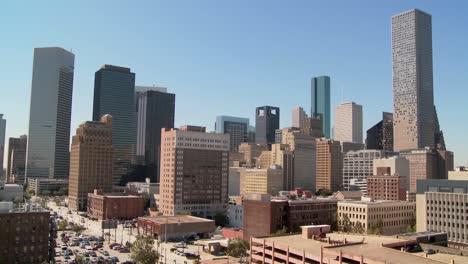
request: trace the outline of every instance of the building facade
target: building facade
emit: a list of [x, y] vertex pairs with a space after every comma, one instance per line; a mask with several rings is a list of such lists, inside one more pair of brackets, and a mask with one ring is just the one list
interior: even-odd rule
[[202, 217], [212, 217], [217, 213], [227, 211], [228, 197], [229, 149], [229, 135], [225, 134], [217, 134], [198, 132], [200, 130], [194, 127], [193, 131], [187, 126], [185, 130], [173, 129], [163, 129], [161, 141], [162, 143], [161, 160], [160, 204], [160, 211], [165, 215], [174, 215], [182, 213], [188, 213]]
[[262, 152], [263, 151], [268, 150], [268, 146], [264, 144], [248, 143], [241, 143], [239, 147], [239, 152], [243, 154], [244, 156], [244, 161], [247, 166], [254, 166], [256, 163], [257, 158], [259, 157]]
[[321, 138], [316, 140], [316, 190], [328, 190], [334, 192], [342, 189], [343, 177], [343, 156], [341, 150], [341, 146], [339, 141], [330, 140], [325, 138]]
[[[350, 151], [344, 154], [343, 159], [343, 191], [349, 191], [358, 190], [362, 192], [365, 197], [367, 194], [367, 185], [365, 184], [369, 176], [373, 175], [373, 163], [374, 159], [379, 159], [384, 157], [385, 155], [384, 151], [380, 150], [360, 150], [358, 151]], [[364, 184], [360, 186], [355, 185], [356, 182], [364, 182]]]
[[392, 54], [393, 76], [394, 123], [394, 150], [398, 151], [414, 149], [420, 149], [426, 147], [434, 147], [435, 141], [435, 124], [436, 126], [433, 92], [433, 72], [432, 49], [432, 20], [431, 15], [417, 9], [413, 9], [396, 15], [392, 17]]
[[135, 159], [136, 131], [135, 82], [135, 74], [128, 68], [121, 67], [110, 65], [103, 65], [95, 74], [93, 112], [93, 121], [100, 121], [102, 116], [108, 114], [112, 115], [112, 143], [114, 147], [114, 172], [113, 181], [114, 185], [119, 185], [122, 177], [128, 172], [130, 165]]
[[230, 140], [230, 150], [235, 152], [239, 151], [239, 147], [241, 143], [247, 142], [247, 135], [249, 124], [249, 119], [245, 118], [226, 116], [217, 116], [215, 124], [215, 129], [216, 133], [229, 134]]
[[74, 70], [74, 63], [75, 55], [61, 48], [52, 47], [54, 48], [34, 48], [34, 55], [30, 108], [28, 140], [26, 162], [26, 169], [25, 173], [27, 178], [45, 178], [68, 179], [69, 159], [70, 128]]
[[275, 133], [276, 129], [279, 129], [280, 119], [280, 111], [279, 107], [268, 106], [256, 107], [256, 125], [255, 142], [258, 144], [269, 145], [275, 143]]
[[125, 195], [121, 193], [115, 194], [105, 194], [100, 190], [94, 190], [94, 193], [88, 193], [87, 202], [87, 212], [89, 216], [100, 220], [117, 219], [134, 219], [144, 215], [144, 198], [141, 196]]
[[338, 141], [345, 142], [351, 142], [361, 144], [363, 143], [363, 115], [362, 106], [357, 104], [354, 102], [349, 102], [338, 105], [335, 109], [334, 125], [334, 129], [333, 138]]
[[7, 160], [6, 179], [8, 183], [13, 183], [24, 184], [25, 169], [26, 161], [27, 135], [23, 135], [18, 138], [9, 138], [9, 143], [7, 155]]
[[403, 201], [338, 201], [338, 215], [339, 219], [338, 224], [341, 229], [345, 229], [346, 224], [350, 228], [361, 227], [363, 233], [376, 233], [384, 235], [393, 235], [403, 233], [405, 233], [408, 227], [415, 224], [416, 219], [415, 212], [415, 203]]
[[152, 182], [159, 182], [159, 168], [160, 160], [161, 138], [161, 128], [174, 128], [175, 110], [175, 94], [168, 93], [160, 90], [148, 88], [144, 91], [136, 91], [137, 127], [137, 131], [136, 158], [139, 164], [144, 164], [147, 168], [146, 178], [150, 178]]
[[393, 152], [393, 113], [383, 112], [383, 116], [382, 120], [372, 127], [367, 130], [366, 143], [366, 149], [372, 149], [383, 150], [387, 152]]
[[308, 117], [306, 113], [302, 107], [297, 107], [292, 110], [292, 127], [300, 128], [302, 127], [304, 122]]
[[367, 197], [376, 200], [384, 200], [401, 201], [405, 201], [407, 198], [406, 191], [407, 193], [407, 176], [393, 175], [376, 175], [374, 176], [369, 176], [367, 179]]
[[283, 170], [279, 167], [274, 166], [266, 169], [246, 169], [240, 171], [240, 194], [243, 195], [255, 193], [260, 194], [268, 194], [277, 195], [284, 188], [283, 183]]
[[94, 121], [89, 121], [82, 123], [76, 131], [76, 135], [72, 139], [70, 161], [69, 194], [68, 199], [68, 205], [70, 209], [81, 211], [86, 210], [88, 193], [92, 193], [95, 189], [100, 189], [106, 192], [112, 192], [113, 170], [112, 124], [112, 116], [108, 115], [104, 115], [100, 122]]
[[322, 130], [322, 134], [327, 138], [331, 138], [331, 110], [330, 95], [331, 91], [330, 84], [330, 76], [320, 76], [318, 77], [313, 77], [311, 80], [311, 117], [320, 119], [322, 122], [321, 126]]
[[5, 180], [6, 180], [3, 174], [4, 168], [4, 163], [3, 165], [4, 159], [5, 142], [6, 130], [6, 121], [7, 120], [3, 119], [3, 114], [0, 114], [0, 181]]

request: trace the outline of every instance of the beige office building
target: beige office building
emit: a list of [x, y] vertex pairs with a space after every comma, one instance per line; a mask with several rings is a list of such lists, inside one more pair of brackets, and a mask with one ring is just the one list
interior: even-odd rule
[[395, 175], [395, 174], [403, 176], [408, 176], [409, 174], [409, 162], [405, 157], [401, 156], [393, 156], [393, 157], [374, 159], [373, 164], [373, 175], [378, 175], [377, 170], [379, 168], [381, 168], [386, 167], [390, 169], [388, 175]]
[[294, 162], [293, 152], [290, 149], [289, 145], [283, 144], [271, 144], [271, 151], [262, 151], [261, 155], [258, 157], [256, 166], [257, 168], [266, 169], [271, 168], [271, 166], [275, 166], [278, 168], [282, 168], [283, 172], [283, 189], [288, 190], [292, 189], [293, 184]]
[[70, 158], [69, 195], [69, 200], [68, 204], [70, 209], [82, 211], [86, 209], [87, 203], [88, 193], [92, 193], [96, 188], [108, 192], [112, 192], [113, 168], [112, 124], [112, 117], [109, 115], [105, 115], [101, 118], [101, 122], [93, 121], [89, 121], [82, 123], [76, 131], [76, 135], [72, 139]]
[[316, 190], [326, 189], [334, 192], [342, 189], [343, 167], [343, 156], [341, 150], [341, 146], [339, 141], [332, 140], [324, 138], [316, 140]]
[[369, 200], [365, 201], [338, 201], [338, 208], [339, 226], [343, 227], [346, 215], [352, 228], [359, 224], [362, 226], [364, 233], [378, 233], [384, 235], [393, 235], [406, 232], [407, 227], [415, 223], [415, 203], [403, 201], [373, 201]]
[[348, 102], [337, 106], [335, 109], [334, 126], [334, 130], [333, 139], [344, 142], [352, 142], [362, 144], [363, 142], [363, 115], [362, 106], [357, 104], [353, 102]]
[[242, 153], [244, 156], [244, 161], [247, 166], [251, 166], [256, 164], [257, 159], [263, 151], [268, 150], [268, 146], [266, 145], [251, 143], [241, 143], [239, 146], [239, 153]]
[[162, 129], [160, 179], [160, 204], [159, 209], [165, 215], [176, 215], [182, 213], [188, 213], [192, 215], [203, 217], [213, 217], [217, 212], [226, 212], [228, 203], [229, 146], [229, 134], [220, 134], [206, 133], [198, 127], [186, 126], [181, 129]]
[[240, 195], [255, 194], [265, 194], [278, 195], [279, 191], [283, 190], [283, 172], [282, 168], [273, 165], [271, 168], [263, 169], [248, 169], [240, 171]]

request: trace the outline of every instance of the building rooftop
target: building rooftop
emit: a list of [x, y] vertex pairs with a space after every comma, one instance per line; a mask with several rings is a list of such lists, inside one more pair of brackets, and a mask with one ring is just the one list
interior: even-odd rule
[[399, 239], [394, 237], [384, 236], [374, 236], [352, 235], [337, 233], [330, 233], [326, 235], [332, 240], [348, 241], [349, 245], [335, 246], [326, 243], [311, 239], [303, 239], [300, 235], [280, 236], [264, 238], [266, 242], [274, 242], [275, 246], [281, 246], [293, 248], [297, 250], [304, 251], [308, 255], [319, 257], [322, 245], [326, 249], [324, 255], [324, 259], [336, 259], [342, 250], [344, 256], [352, 256], [357, 257], [362, 255], [364, 259], [364, 263], [385, 263], [389, 264], [394, 263], [429, 264], [436, 263], [440, 264], [441, 262], [412, 254], [399, 251], [385, 246], [388, 245], [409, 242], [405, 239]]
[[344, 201], [340, 201], [337, 203], [355, 204], [371, 205], [390, 204], [400, 204], [405, 203], [409, 204], [413, 202], [401, 201], [383, 200], [346, 200]]
[[139, 219], [141, 219], [149, 221], [160, 224], [177, 224], [190, 223], [209, 222], [213, 222], [213, 220], [202, 218], [191, 216], [186, 215], [183, 215], [179, 216], [166, 216], [146, 217], [139, 217]]

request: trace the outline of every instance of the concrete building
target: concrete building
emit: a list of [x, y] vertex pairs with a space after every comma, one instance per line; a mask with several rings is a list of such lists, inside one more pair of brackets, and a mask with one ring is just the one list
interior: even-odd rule
[[[343, 159], [343, 190], [347, 191], [360, 190], [365, 197], [367, 194], [367, 184], [365, 184], [369, 176], [373, 175], [373, 163], [374, 159], [379, 159], [385, 156], [384, 150], [361, 150], [357, 151], [350, 151], [344, 154]], [[364, 182], [364, 184], [360, 186], [352, 185], [357, 182]]]
[[27, 141], [27, 135], [23, 135], [18, 138], [9, 138], [9, 143], [7, 155], [7, 160], [6, 181], [9, 183], [13, 183], [24, 184], [25, 176], [26, 155]]
[[27, 189], [34, 192], [36, 194], [41, 194], [45, 191], [51, 192], [55, 192], [68, 189], [69, 183], [68, 179], [66, 180], [62, 179], [58, 179], [36, 178], [31, 178], [33, 179], [28, 179], [27, 185]]
[[401, 156], [394, 156], [386, 158], [374, 159], [373, 164], [373, 175], [378, 175], [378, 168], [389, 168], [389, 172], [386, 174], [391, 175], [395, 175], [395, 174], [403, 176], [408, 176], [409, 174], [409, 162], [405, 157]]
[[278, 168], [282, 168], [283, 172], [283, 189], [292, 189], [294, 185], [294, 157], [293, 153], [290, 149], [290, 146], [285, 144], [272, 144], [270, 151], [266, 150], [262, 152], [260, 156], [257, 159], [256, 167], [264, 169], [270, 168], [271, 166], [275, 166]]
[[227, 214], [229, 228], [230, 227], [242, 229], [243, 227], [244, 209], [244, 205], [242, 204], [229, 204]]
[[134, 219], [138, 217], [143, 216], [144, 212], [144, 198], [141, 196], [128, 195], [121, 193], [111, 194], [113, 193], [106, 194], [101, 191], [103, 190], [94, 190], [94, 193], [88, 193], [87, 202], [87, 212], [90, 217], [95, 218], [99, 220], [118, 219]]
[[268, 106], [256, 107], [256, 126], [255, 141], [257, 144], [270, 145], [275, 143], [275, 133], [276, 129], [279, 129], [280, 119], [280, 110], [278, 107]]
[[292, 110], [292, 127], [294, 127], [301, 128], [303, 125], [306, 119], [308, 119], [308, 117], [306, 113], [302, 107], [297, 107]]
[[341, 146], [339, 141], [330, 140], [325, 138], [321, 138], [316, 140], [316, 190], [328, 190], [334, 192], [342, 189], [343, 177], [343, 156], [341, 150]]
[[415, 203], [403, 201], [374, 201], [370, 200], [358, 201], [338, 201], [338, 215], [339, 219], [338, 224], [342, 230], [347, 224], [350, 228], [354, 228], [357, 226], [361, 226], [363, 233], [376, 233], [384, 235], [393, 235], [401, 233], [405, 233], [408, 226], [415, 225]]
[[3, 165], [4, 159], [5, 142], [6, 130], [6, 121], [7, 120], [3, 119], [3, 114], [0, 114], [0, 181], [6, 181], [6, 179], [3, 174], [4, 168], [4, 163]]
[[366, 143], [366, 149], [372, 149], [383, 150], [387, 152], [393, 152], [393, 113], [383, 112], [383, 116], [381, 121], [380, 121], [374, 126], [367, 130]]
[[468, 180], [468, 171], [466, 170], [460, 170], [460, 168], [456, 168], [458, 169], [454, 171], [449, 171], [448, 174], [448, 179], [451, 180]]
[[338, 141], [345, 142], [350, 142], [362, 144], [363, 142], [363, 115], [362, 106], [357, 104], [354, 102], [348, 102], [337, 106], [335, 109], [334, 128], [333, 139]]
[[136, 129], [137, 129], [135, 99], [135, 74], [128, 68], [121, 67], [110, 65], [103, 65], [95, 74], [93, 112], [93, 121], [100, 121], [102, 116], [108, 114], [112, 115], [112, 142], [114, 149], [114, 168], [113, 185], [120, 185], [122, 176], [128, 173], [131, 163], [135, 161]]
[[264, 150], [268, 150], [268, 146], [266, 144], [262, 145], [263, 144], [247, 143], [241, 143], [239, 147], [239, 152], [243, 154], [244, 155], [244, 159], [246, 166], [255, 166], [256, 162], [256, 160]]
[[19, 208], [13, 209], [11, 204], [7, 206], [0, 205], [0, 235], [1, 239], [0, 248], [0, 263], [41, 263], [44, 261], [49, 261], [52, 257], [49, 253], [49, 247], [55, 248], [55, 245], [51, 243], [55, 241], [56, 233], [51, 232], [50, 212], [30, 205], [24, 205]]
[[327, 138], [331, 138], [331, 131], [330, 127], [331, 119], [331, 110], [330, 95], [331, 91], [330, 84], [330, 76], [320, 76], [318, 77], [313, 77], [311, 80], [311, 117], [321, 120], [322, 135]]
[[92, 193], [95, 189], [100, 189], [107, 193], [112, 191], [113, 173], [113, 158], [112, 135], [112, 116], [108, 115], [104, 115], [100, 122], [94, 121], [88, 121], [81, 124], [76, 130], [76, 134], [72, 139], [70, 159], [69, 193], [68, 198], [68, 205], [71, 210], [82, 211], [86, 210], [88, 193]]
[[241, 143], [247, 142], [247, 135], [249, 124], [249, 119], [245, 118], [226, 116], [216, 116], [215, 129], [216, 133], [229, 134], [230, 140], [230, 150], [235, 152], [239, 151], [239, 147]]
[[191, 216], [182, 215], [178, 216], [169, 216], [147, 217], [138, 217], [138, 227], [141, 233], [145, 235], [151, 235], [161, 241], [165, 241], [175, 239], [186, 239], [191, 237], [198, 236], [201, 238], [209, 238], [215, 232], [216, 228], [215, 222], [212, 220]]
[[150, 178], [151, 182], [159, 183], [159, 168], [160, 160], [161, 138], [161, 128], [174, 128], [175, 110], [175, 94], [167, 93], [167, 89], [155, 88], [147, 87], [146, 89], [137, 85], [136, 90], [137, 127], [136, 148], [136, 155], [137, 163], [145, 165], [147, 170], [145, 177]]
[[200, 129], [196, 127], [184, 127], [185, 130], [173, 129], [163, 129], [161, 138], [162, 146], [161, 154], [160, 211], [165, 215], [174, 215], [182, 213], [189, 213], [193, 215], [204, 217], [212, 217], [218, 212], [223, 212], [227, 210], [228, 198], [229, 146], [229, 135], [198, 132]]
[[247, 168], [243, 167], [230, 167], [229, 170], [228, 190], [228, 195], [231, 196], [239, 196], [241, 188], [240, 183], [241, 171], [245, 170]]
[[0, 201], [9, 201], [22, 202], [23, 200], [23, 194], [24, 194], [22, 185], [14, 184], [6, 184], [0, 183]]
[[72, 102], [74, 71], [74, 63], [75, 55], [62, 48], [54, 47], [48, 48], [35, 48], [34, 53], [33, 72], [32, 76], [30, 109], [28, 138], [25, 174], [27, 178], [68, 179], [71, 110]]
[[255, 193], [260, 194], [268, 194], [277, 195], [279, 191], [283, 190], [283, 170], [279, 167], [273, 165], [271, 168], [263, 169], [247, 169], [240, 171], [240, 194], [243, 195]]
[[449, 242], [468, 244], [468, 227], [467, 223], [468, 201], [468, 180], [429, 179], [427, 180], [417, 180], [416, 207], [416, 226], [418, 232], [426, 231], [441, 232], [447, 232]]

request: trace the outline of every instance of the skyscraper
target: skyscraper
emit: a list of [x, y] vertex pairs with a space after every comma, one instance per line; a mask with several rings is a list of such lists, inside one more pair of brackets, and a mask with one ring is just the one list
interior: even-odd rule
[[34, 48], [34, 55], [30, 108], [28, 141], [26, 161], [26, 178], [47, 178], [64, 179], [68, 178], [69, 162], [69, 150], [70, 128], [74, 70], [74, 61], [75, 55], [62, 48], [54, 47], [48, 48]]
[[81, 124], [76, 130], [76, 134], [72, 139], [70, 159], [69, 197], [68, 205], [71, 209], [82, 211], [87, 207], [87, 201], [88, 193], [92, 193], [95, 189], [99, 189], [105, 192], [112, 192], [113, 168], [112, 126], [112, 117], [109, 115], [104, 115], [100, 122], [94, 121], [88, 121]]
[[435, 143], [435, 129], [436, 123], [434, 110], [433, 87], [432, 37], [432, 16], [418, 9], [414, 9], [396, 15], [392, 17], [392, 46], [393, 80], [394, 118], [394, 150], [398, 151], [414, 149], [420, 149], [426, 147], [434, 147]]
[[267, 144], [271, 145], [271, 144], [275, 143], [275, 131], [279, 128], [280, 118], [280, 110], [278, 107], [268, 106], [256, 107], [256, 127], [255, 142], [258, 144]]
[[343, 172], [343, 155], [342, 155], [340, 142], [324, 138], [316, 140], [316, 191], [327, 190], [333, 192], [341, 190], [342, 186]]
[[308, 117], [306, 113], [302, 107], [297, 107], [292, 110], [292, 127], [301, 128], [302, 128], [303, 124]]
[[331, 136], [330, 124], [331, 120], [331, 115], [330, 92], [330, 76], [321, 76], [319, 77], [313, 77], [311, 81], [311, 117], [315, 118], [319, 118], [322, 122], [322, 133], [325, 137], [330, 138]]
[[362, 144], [363, 140], [363, 117], [362, 106], [357, 104], [353, 102], [348, 102], [337, 106], [335, 110], [334, 135], [334, 139], [338, 141], [346, 142], [350, 142]]
[[4, 154], [5, 144], [6, 126], [6, 121], [7, 120], [3, 119], [3, 114], [0, 114], [0, 181], [4, 180], [3, 179], [3, 166]]
[[174, 128], [175, 108], [175, 94], [168, 93], [164, 90], [158, 89], [152, 89], [150, 88], [145, 91], [136, 91], [137, 103], [137, 142], [136, 153], [137, 157], [146, 167], [146, 177], [150, 178], [151, 182], [159, 182], [160, 151], [161, 145], [161, 128]]
[[372, 127], [367, 130], [366, 143], [366, 149], [372, 149], [383, 150], [389, 152], [393, 152], [393, 114], [391, 113], [384, 112], [382, 120]]
[[117, 185], [120, 183], [122, 176], [128, 172], [130, 165], [134, 160], [136, 140], [136, 119], [135, 96], [135, 74], [131, 72], [129, 68], [120, 67], [111, 65], [104, 65], [95, 74], [93, 113], [93, 121], [100, 121], [101, 117], [106, 114], [112, 115], [112, 143], [114, 147], [114, 184]]
[[381, 150], [360, 150], [356, 151], [351, 151], [344, 153], [343, 158], [343, 190], [347, 191], [360, 190], [365, 196], [367, 193], [367, 177], [372, 176], [373, 174], [373, 163], [374, 159], [379, 159], [384, 157], [385, 153]]
[[230, 138], [230, 150], [233, 151], [238, 152], [241, 143], [247, 142], [247, 136], [249, 124], [249, 119], [245, 118], [226, 116], [219, 116], [216, 118], [215, 129], [216, 133], [229, 134]]
[[8, 183], [13, 183], [24, 184], [25, 169], [26, 159], [27, 135], [23, 135], [18, 138], [9, 138], [9, 143], [7, 155], [7, 163], [6, 178]]

